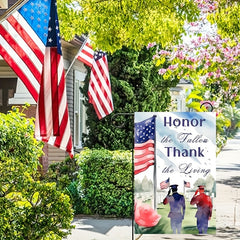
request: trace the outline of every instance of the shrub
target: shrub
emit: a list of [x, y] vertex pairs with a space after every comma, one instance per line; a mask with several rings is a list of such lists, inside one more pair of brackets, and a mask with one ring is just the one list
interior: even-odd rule
[[39, 158], [42, 153], [42, 143], [34, 140], [34, 124], [33, 119], [27, 119], [23, 113], [19, 112], [19, 108], [15, 108], [7, 114], [0, 113], [0, 213], [0, 239], [9, 240], [44, 240], [48, 239], [55, 240], [59, 240], [68, 234], [71, 228], [71, 223], [73, 214], [68, 196], [56, 190], [56, 183], [44, 183], [39, 180], [39, 175], [38, 171], [39, 163]]
[[89, 149], [85, 149], [80, 153], [78, 161], [79, 167], [79, 181], [85, 201], [85, 212], [91, 214], [106, 215], [110, 215], [118, 217], [128, 217], [132, 216], [133, 208], [132, 204], [133, 200], [132, 172], [132, 156], [130, 151], [111, 151], [103, 149], [98, 150], [96, 149], [91, 150]]
[[58, 190], [66, 194], [70, 197], [71, 202], [75, 214], [83, 213], [84, 211], [84, 200], [82, 194], [82, 193], [78, 180], [78, 173], [79, 167], [77, 163], [76, 162], [76, 156], [73, 158], [67, 157], [65, 160], [59, 163], [55, 163], [50, 165], [47, 173], [43, 176], [43, 180], [46, 182], [55, 182]]

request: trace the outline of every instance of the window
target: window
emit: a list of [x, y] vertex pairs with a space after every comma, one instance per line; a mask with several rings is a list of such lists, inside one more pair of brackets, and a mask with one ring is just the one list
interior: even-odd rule
[[87, 133], [86, 124], [86, 118], [87, 118], [86, 114], [86, 110], [84, 105], [83, 102], [84, 99], [80, 90], [80, 86], [81, 88], [83, 86], [86, 75], [87, 74], [75, 70], [74, 73], [74, 78], [75, 82], [74, 87], [74, 140], [73, 138], [75, 150], [76, 149], [80, 149], [83, 147], [82, 144], [83, 133]]
[[10, 104], [9, 103], [9, 99], [13, 97], [16, 90], [17, 80], [16, 78], [1, 78], [0, 81], [0, 112], [6, 113], [10, 110], [11, 110], [12, 105]]

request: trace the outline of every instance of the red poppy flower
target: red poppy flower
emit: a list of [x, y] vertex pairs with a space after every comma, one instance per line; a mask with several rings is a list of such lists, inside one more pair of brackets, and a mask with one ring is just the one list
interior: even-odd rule
[[135, 202], [135, 221], [139, 226], [148, 227], [152, 227], [156, 225], [159, 221], [161, 217], [150, 205], [141, 203], [139, 202]]

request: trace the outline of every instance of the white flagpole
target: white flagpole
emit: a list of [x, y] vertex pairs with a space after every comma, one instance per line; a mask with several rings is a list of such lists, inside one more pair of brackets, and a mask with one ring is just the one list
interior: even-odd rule
[[86, 37], [78, 52], [75, 56], [73, 60], [67, 70], [65, 74], [65, 78], [66, 77], [73, 65], [79, 54], [82, 50], [85, 45], [86, 44], [89, 37], [87, 35]]

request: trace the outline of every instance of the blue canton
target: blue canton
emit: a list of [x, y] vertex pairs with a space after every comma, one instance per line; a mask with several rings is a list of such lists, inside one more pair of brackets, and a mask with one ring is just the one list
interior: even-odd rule
[[47, 44], [45, 45], [48, 47], [57, 47], [58, 53], [58, 54], [62, 55], [60, 37], [59, 26], [57, 12], [57, 8], [56, 1], [54, 0], [52, 0], [50, 15], [48, 30]]
[[106, 55], [106, 53], [101, 50], [97, 51], [95, 51], [94, 56], [94, 60], [97, 61]]
[[48, 26], [50, 14], [50, 8], [51, 0], [43, 0], [45, 1], [39, 0], [30, 0], [19, 9], [19, 12], [22, 16], [28, 23], [46, 46], [48, 31]]
[[154, 140], [155, 138], [155, 115], [154, 117], [147, 119], [141, 122], [135, 123], [135, 143], [143, 143], [149, 140], [150, 139]]

